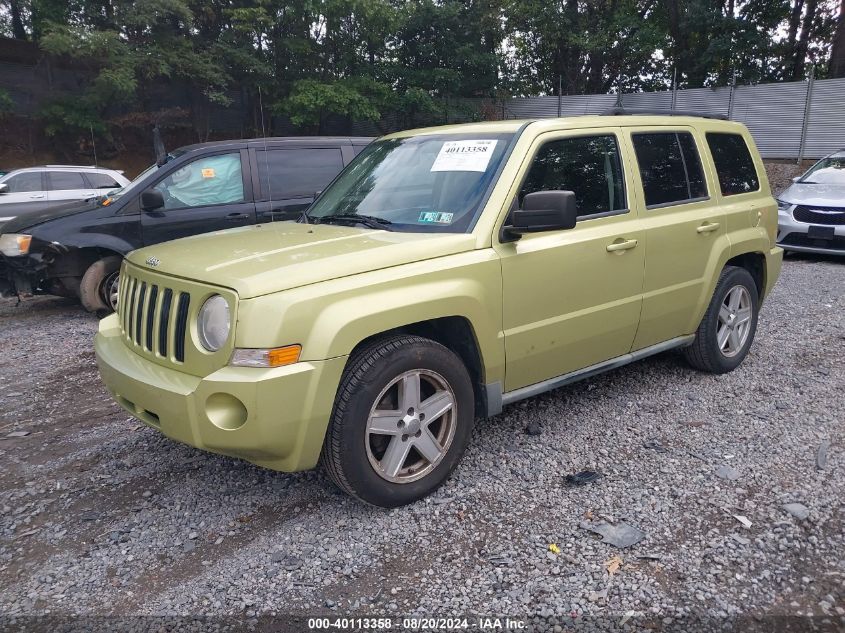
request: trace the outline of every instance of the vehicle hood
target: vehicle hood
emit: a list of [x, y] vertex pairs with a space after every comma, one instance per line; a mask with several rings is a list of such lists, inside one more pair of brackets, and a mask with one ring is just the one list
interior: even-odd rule
[[823, 207], [845, 207], [845, 184], [824, 184], [794, 183], [777, 198], [790, 204], [813, 205]]
[[131, 253], [127, 259], [136, 266], [162, 273], [234, 289], [241, 298], [250, 298], [319, 282], [472, 250], [475, 246], [475, 238], [470, 234], [407, 233], [332, 225], [319, 225], [279, 222], [206, 233], [140, 249]]
[[45, 207], [44, 202], [33, 202], [11, 203], [3, 205], [0, 209], [0, 217], [12, 217], [8, 221], [0, 222], [0, 233], [17, 233], [51, 220], [92, 210], [100, 207], [99, 198], [90, 198], [83, 201], [77, 200], [66, 203]]

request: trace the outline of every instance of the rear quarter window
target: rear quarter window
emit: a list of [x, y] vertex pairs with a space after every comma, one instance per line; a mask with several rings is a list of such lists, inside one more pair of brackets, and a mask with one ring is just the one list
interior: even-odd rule
[[85, 177], [92, 188], [97, 189], [115, 189], [121, 186], [113, 177], [105, 173], [95, 172], [90, 173], [86, 173]]
[[760, 190], [760, 183], [751, 153], [744, 138], [740, 134], [707, 132], [706, 138], [718, 177], [722, 196], [728, 196], [751, 192]]

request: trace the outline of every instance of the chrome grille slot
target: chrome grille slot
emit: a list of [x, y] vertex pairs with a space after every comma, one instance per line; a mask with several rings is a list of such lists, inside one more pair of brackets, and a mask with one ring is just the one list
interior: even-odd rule
[[175, 349], [175, 359], [179, 362], [184, 362], [185, 356], [185, 340], [187, 329], [188, 314], [190, 303], [190, 295], [183, 292], [179, 296], [176, 319], [174, 343]]
[[160, 320], [158, 342], [158, 350], [160, 355], [166, 357], [168, 350], [168, 338], [171, 313], [171, 307], [173, 292], [170, 288], [166, 288], [163, 294], [160, 316]]
[[141, 345], [141, 341], [143, 320], [146, 304], [146, 296], [147, 286], [146, 282], [141, 282], [138, 300], [136, 307], [134, 337], [134, 341], [137, 345]]
[[130, 282], [131, 289], [128, 300], [128, 310], [125, 318], [124, 331], [125, 334], [131, 341], [132, 337], [132, 327], [135, 309], [135, 301], [137, 289], [137, 280], [131, 277]]
[[145, 344], [145, 348], [149, 351], [153, 351], [153, 345], [154, 323], [156, 315], [156, 311], [158, 295], [158, 285], [150, 285], [150, 294], [147, 312], [146, 311]]

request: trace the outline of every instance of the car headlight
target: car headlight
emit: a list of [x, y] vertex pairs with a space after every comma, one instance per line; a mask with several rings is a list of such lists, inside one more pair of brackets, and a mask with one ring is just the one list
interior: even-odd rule
[[777, 201], [776, 199], [778, 210], [778, 211], [783, 212], [788, 212], [792, 204], [778, 199]]
[[228, 303], [221, 295], [213, 295], [205, 301], [198, 314], [198, 333], [201, 343], [208, 351], [215, 352], [222, 348], [228, 339], [231, 327], [230, 312]]
[[29, 252], [32, 236], [23, 234], [4, 234], [0, 236], [0, 253], [10, 257], [25, 255]]

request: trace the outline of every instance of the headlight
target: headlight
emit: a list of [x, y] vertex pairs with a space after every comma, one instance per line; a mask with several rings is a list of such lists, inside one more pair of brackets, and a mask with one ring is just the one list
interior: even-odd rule
[[218, 351], [227, 341], [231, 327], [229, 304], [221, 295], [214, 295], [205, 301], [199, 312], [198, 319], [198, 332], [201, 344], [209, 351]]
[[5, 234], [0, 236], [0, 253], [10, 257], [25, 255], [29, 252], [32, 236], [23, 234]]
[[780, 200], [776, 200], [778, 209], [778, 211], [783, 212], [788, 212], [788, 211], [792, 205], [793, 204]]

